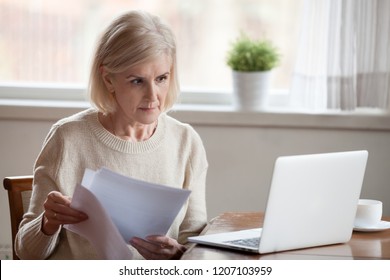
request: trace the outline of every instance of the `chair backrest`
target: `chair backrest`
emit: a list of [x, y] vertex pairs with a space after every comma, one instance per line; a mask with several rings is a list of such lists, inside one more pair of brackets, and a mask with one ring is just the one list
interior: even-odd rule
[[24, 213], [28, 210], [32, 189], [33, 175], [29, 175], [27, 176], [20, 176], [8, 177], [4, 178], [3, 183], [4, 187], [8, 193], [9, 204], [11, 224], [12, 235], [12, 239], [13, 259], [20, 259], [16, 256], [15, 249], [15, 238], [18, 231], [19, 225], [23, 218]]

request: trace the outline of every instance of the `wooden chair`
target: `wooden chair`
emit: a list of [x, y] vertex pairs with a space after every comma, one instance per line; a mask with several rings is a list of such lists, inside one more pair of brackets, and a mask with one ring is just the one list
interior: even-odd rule
[[3, 183], [4, 188], [7, 190], [8, 194], [10, 214], [12, 235], [12, 243], [13, 259], [20, 259], [16, 256], [15, 249], [15, 238], [18, 231], [19, 224], [22, 220], [24, 213], [28, 210], [32, 189], [33, 176], [31, 175], [29, 176], [20, 176], [8, 177], [4, 178]]

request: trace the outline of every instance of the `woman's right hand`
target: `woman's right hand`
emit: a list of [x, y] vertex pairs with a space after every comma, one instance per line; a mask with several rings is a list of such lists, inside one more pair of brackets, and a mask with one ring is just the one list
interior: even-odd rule
[[53, 235], [62, 225], [67, 224], [73, 224], [81, 222], [89, 218], [85, 213], [70, 207], [71, 202], [71, 198], [63, 195], [59, 192], [53, 191], [48, 194], [43, 206], [44, 206], [44, 212], [42, 224], [42, 232], [48, 235]]

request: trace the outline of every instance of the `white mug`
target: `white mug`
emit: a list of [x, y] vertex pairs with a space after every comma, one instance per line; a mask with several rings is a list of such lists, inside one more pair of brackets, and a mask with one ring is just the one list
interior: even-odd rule
[[378, 200], [364, 199], [359, 199], [357, 209], [355, 220], [355, 224], [354, 222], [355, 227], [374, 227], [381, 221], [382, 215], [382, 202]]

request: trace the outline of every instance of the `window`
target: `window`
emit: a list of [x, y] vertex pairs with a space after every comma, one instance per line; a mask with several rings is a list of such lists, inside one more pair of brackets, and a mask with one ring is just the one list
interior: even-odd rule
[[282, 55], [281, 65], [275, 70], [273, 78], [273, 88], [289, 88], [295, 56], [300, 14], [303, 0], [296, 1], [284, 0], [152, 0], [145, 1], [139, 0], [70, 0], [64, 1], [54, 0], [0, 0], [0, 56], [2, 60], [0, 67], [0, 83], [13, 83], [17, 84], [30, 83], [86, 86], [88, 79], [90, 60], [96, 39], [105, 26], [118, 14], [131, 9], [143, 9], [160, 16], [170, 24], [177, 38], [178, 50], [179, 75], [182, 89], [192, 89], [207, 90], [211, 92], [229, 92], [231, 87], [231, 73], [225, 62], [226, 52], [230, 44], [238, 35], [242, 31], [254, 37], [271, 39], [279, 49]]

